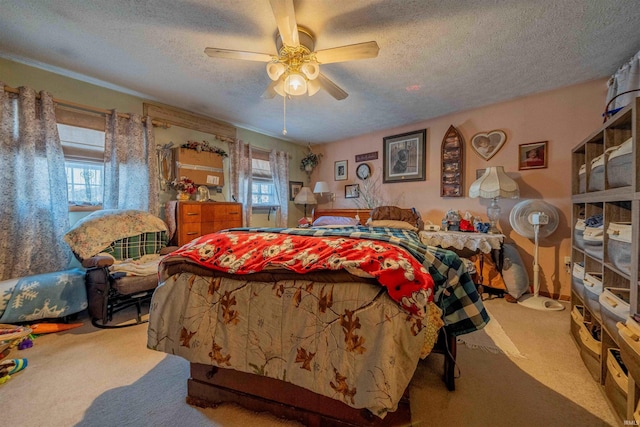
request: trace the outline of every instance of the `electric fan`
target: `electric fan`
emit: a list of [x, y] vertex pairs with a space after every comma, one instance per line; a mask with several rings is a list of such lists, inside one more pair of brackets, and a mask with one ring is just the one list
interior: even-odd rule
[[524, 295], [518, 299], [518, 303], [526, 307], [539, 310], [563, 310], [564, 306], [559, 302], [550, 298], [544, 297], [539, 295], [540, 281], [539, 275], [540, 267], [538, 263], [539, 243], [539, 239], [549, 236], [556, 230], [559, 220], [558, 213], [556, 208], [541, 200], [526, 200], [516, 204], [511, 211], [509, 219], [512, 227], [517, 233], [525, 237], [534, 239], [535, 247], [533, 269], [533, 285], [534, 293]]

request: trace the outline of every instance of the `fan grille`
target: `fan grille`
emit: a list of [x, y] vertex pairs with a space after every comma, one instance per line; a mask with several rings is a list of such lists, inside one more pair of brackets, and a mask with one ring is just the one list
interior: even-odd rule
[[529, 220], [529, 215], [533, 213], [540, 212], [545, 213], [549, 218], [549, 224], [541, 225], [539, 231], [539, 237], [543, 238], [549, 236], [557, 229], [559, 221], [558, 211], [555, 207], [541, 200], [525, 200], [516, 204], [511, 211], [509, 219], [512, 228], [519, 234], [528, 238], [534, 238], [534, 227]]

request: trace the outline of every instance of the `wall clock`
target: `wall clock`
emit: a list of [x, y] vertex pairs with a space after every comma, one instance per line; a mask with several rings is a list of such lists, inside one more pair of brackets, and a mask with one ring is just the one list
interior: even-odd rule
[[371, 171], [370, 166], [366, 163], [362, 163], [364, 164], [361, 164], [357, 167], [356, 172], [357, 177], [363, 180], [364, 180], [370, 177], [371, 173]]

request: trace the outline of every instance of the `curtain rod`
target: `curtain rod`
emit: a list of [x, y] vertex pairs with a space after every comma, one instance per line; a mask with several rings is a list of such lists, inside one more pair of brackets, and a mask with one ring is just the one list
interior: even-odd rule
[[[77, 103], [56, 98], [52, 98], [53, 102], [63, 106], [74, 108], [80, 110], [107, 115], [113, 114], [113, 112], [108, 110], [90, 106]], [[165, 128], [169, 128], [171, 126], [165, 122], [152, 119], [152, 125], [161, 127]], [[5, 85], [4, 87], [4, 91], [16, 94], [19, 94], [19, 89], [10, 87]], [[118, 117], [130, 119], [130, 114], [122, 113], [117, 113]], [[40, 95], [36, 93], [36, 98], [39, 99]]]

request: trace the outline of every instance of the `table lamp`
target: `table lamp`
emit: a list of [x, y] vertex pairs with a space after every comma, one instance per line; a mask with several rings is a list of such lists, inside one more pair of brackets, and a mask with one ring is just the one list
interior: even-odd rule
[[493, 199], [487, 209], [487, 216], [490, 222], [490, 228], [488, 232], [494, 234], [501, 234], [496, 226], [501, 210], [497, 203], [498, 197], [509, 198], [519, 198], [519, 192], [518, 184], [506, 174], [502, 166], [487, 167], [485, 171], [481, 177], [471, 184], [469, 191], [469, 197], [475, 198], [479, 197]]
[[313, 205], [317, 203], [317, 201], [313, 193], [309, 187], [302, 187], [295, 197], [293, 202], [296, 204], [300, 204], [304, 205], [304, 218], [307, 218], [307, 205]]
[[313, 193], [320, 194], [321, 198], [326, 192], [328, 195], [332, 202], [334, 199], [334, 195], [330, 191], [328, 183], [323, 181], [317, 181], [314, 187]]

